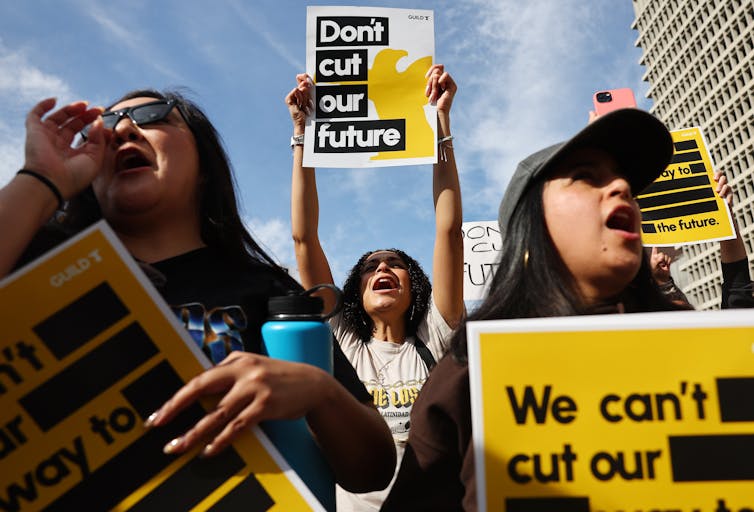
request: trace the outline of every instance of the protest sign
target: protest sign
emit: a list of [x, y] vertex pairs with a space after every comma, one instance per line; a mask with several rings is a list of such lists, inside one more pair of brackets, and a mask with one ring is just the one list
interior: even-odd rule
[[728, 206], [716, 192], [716, 183], [713, 178], [714, 169], [701, 128], [695, 127], [671, 132], [674, 143], [674, 154], [670, 165], [665, 169], [660, 177], [637, 197], [642, 214], [642, 239], [645, 246], [669, 246], [723, 240], [735, 238], [735, 232]]
[[359, 7], [309, 7], [307, 11], [307, 49], [306, 70], [316, 84], [313, 100], [315, 106], [313, 114], [307, 120], [304, 143], [304, 165], [308, 167], [371, 167], [436, 163], [436, 107], [429, 105], [425, 94], [426, 74], [433, 62], [434, 45], [433, 12], [424, 10]]
[[508, 511], [639, 512], [661, 511], [702, 512], [750, 511], [754, 503], [754, 317], [742, 310], [721, 312], [683, 312], [472, 322], [468, 326], [472, 418], [479, 509]]
[[491, 281], [498, 264], [499, 257], [502, 246], [499, 227], [497, 221], [481, 221], [477, 222], [463, 222], [462, 227], [464, 250], [464, 300], [471, 301], [481, 300], [485, 297], [488, 285]]
[[0, 282], [0, 438], [0, 511], [44, 510], [269, 510], [322, 510], [318, 502], [258, 429], [250, 430], [217, 457], [199, 458], [198, 449], [179, 457], [162, 454], [162, 447], [194, 425], [214, 405], [209, 401], [194, 405], [177, 416], [168, 426], [147, 430], [142, 423], [183, 385], [210, 364], [104, 221], [99, 223]]

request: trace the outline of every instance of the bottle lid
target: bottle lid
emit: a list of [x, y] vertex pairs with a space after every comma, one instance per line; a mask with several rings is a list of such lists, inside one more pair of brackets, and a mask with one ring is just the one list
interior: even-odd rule
[[[268, 314], [270, 319], [289, 320], [318, 320], [323, 321], [330, 318], [339, 312], [342, 308], [342, 293], [338, 288], [331, 284], [320, 284], [300, 293], [290, 292], [286, 296], [271, 297], [268, 301]], [[328, 314], [323, 314], [324, 302], [322, 298], [311, 295], [312, 293], [326, 288], [332, 290], [335, 294], [336, 298], [336, 302], [332, 310]]]
[[319, 297], [304, 295], [294, 294], [285, 296], [271, 297], [268, 303], [268, 311], [271, 318], [309, 317], [321, 319], [324, 306], [324, 301]]

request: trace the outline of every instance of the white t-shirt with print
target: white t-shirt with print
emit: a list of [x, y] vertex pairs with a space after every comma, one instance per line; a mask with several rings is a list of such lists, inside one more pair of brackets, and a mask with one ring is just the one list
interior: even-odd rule
[[[372, 338], [368, 343], [362, 342], [356, 333], [347, 329], [340, 314], [330, 320], [331, 328], [345, 355], [354, 367], [360, 379], [373, 397], [375, 405], [387, 423], [392, 433], [396, 448], [397, 456], [396, 475], [400, 464], [408, 437], [411, 407], [429, 374], [427, 367], [416, 349], [415, 337], [410, 337], [402, 344]], [[435, 360], [439, 361], [447, 350], [450, 335], [452, 331], [432, 301], [430, 301], [429, 311], [417, 330], [418, 337], [429, 349]], [[389, 487], [381, 491], [357, 494], [349, 493], [337, 486], [337, 511], [350, 511], [379, 510], [395, 479], [395, 473]]]

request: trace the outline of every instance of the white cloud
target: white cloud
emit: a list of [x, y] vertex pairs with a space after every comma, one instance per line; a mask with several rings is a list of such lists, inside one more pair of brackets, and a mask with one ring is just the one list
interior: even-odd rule
[[590, 98], [586, 95], [584, 104], [573, 100], [582, 96], [584, 79], [589, 79], [594, 54], [600, 51], [600, 34], [594, 28], [600, 26], [603, 12], [611, 6], [595, 2], [533, 0], [526, 2], [511, 0], [471, 0], [455, 5], [449, 14], [465, 20], [474, 29], [460, 37], [456, 29], [438, 44], [449, 48], [455, 60], [467, 64], [456, 73], [464, 75], [459, 93], [465, 97], [463, 111], [455, 112], [456, 137], [465, 153], [463, 165], [472, 165], [484, 174], [485, 185], [464, 188], [464, 204], [494, 212], [517, 162], [533, 151], [568, 137], [575, 129], [586, 123]]
[[7, 48], [0, 39], [0, 185], [7, 183], [12, 177], [17, 169], [23, 165], [24, 127], [26, 113], [37, 102], [48, 97], [58, 97], [58, 105], [68, 102], [73, 96], [70, 88], [64, 80], [40, 69], [32, 63], [24, 52]]
[[298, 280], [299, 276], [297, 268], [291, 235], [291, 229], [289, 220], [284, 220], [279, 218], [265, 219], [257, 217], [244, 218], [244, 222], [254, 238], [260, 246], [264, 248], [272, 258], [282, 266], [286, 268], [293, 277]]
[[68, 99], [72, 96], [71, 91], [67, 84], [59, 77], [46, 73], [30, 63], [28, 58], [23, 51], [13, 51], [5, 47], [0, 39], [0, 107], [3, 113], [8, 111], [12, 112], [25, 111], [33, 104], [42, 99], [54, 96], [62, 100]]
[[[149, 4], [143, 4], [141, 7], [151, 10], [133, 13], [137, 7], [132, 1], [129, 11], [125, 11], [116, 4], [107, 4], [81, 0], [80, 5], [80, 12], [90, 18], [98, 25], [106, 40], [124, 50], [133, 56], [137, 56], [140, 61], [174, 82], [180, 83], [184, 81], [179, 73], [166, 64], [171, 61], [163, 57], [155, 50], [160, 47], [152, 41], [147, 33], [138, 30], [139, 24], [137, 19], [128, 19], [125, 12], [130, 12], [134, 18], [153, 14]], [[108, 13], [101, 5], [106, 5], [113, 11]]]
[[23, 165], [23, 147], [24, 141], [19, 132], [22, 128], [20, 126], [18, 130], [11, 130], [5, 123], [0, 122], [0, 187], [8, 182], [19, 168]]
[[[282, 266], [286, 268], [296, 280], [300, 280], [299, 274], [292, 242], [290, 220], [277, 218], [265, 219], [258, 217], [244, 217], [244, 222], [250, 232], [259, 245], [276, 261]], [[357, 226], [348, 221], [323, 229], [320, 236], [336, 285], [341, 286], [346, 276], [358, 259], [368, 248], [353, 247], [353, 235], [358, 232]]]
[[233, 0], [230, 5], [236, 13], [241, 21], [246, 25], [274, 52], [284, 61], [288, 63], [295, 72], [302, 72], [305, 68], [304, 62], [297, 58], [293, 52], [291, 52], [285, 42], [278, 39], [277, 34], [267, 28], [268, 24], [264, 17], [262, 12], [256, 6], [252, 7], [253, 12], [250, 12], [248, 7], [255, 4], [247, 4]]

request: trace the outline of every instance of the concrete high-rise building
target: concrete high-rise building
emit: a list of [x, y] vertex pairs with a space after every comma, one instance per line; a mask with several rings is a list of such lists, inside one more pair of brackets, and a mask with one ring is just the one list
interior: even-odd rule
[[[754, 0], [632, 0], [636, 18], [632, 26], [639, 34], [636, 43], [644, 51], [640, 62], [647, 68], [643, 79], [651, 84], [647, 94], [654, 102], [650, 110], [672, 130], [695, 126], [702, 127], [715, 168], [724, 172], [734, 189], [734, 214], [738, 222], [749, 257], [750, 273], [754, 267], [752, 261], [754, 254]], [[674, 273], [678, 284], [698, 309], [711, 309], [719, 307], [721, 275], [718, 243], [684, 245]]]

